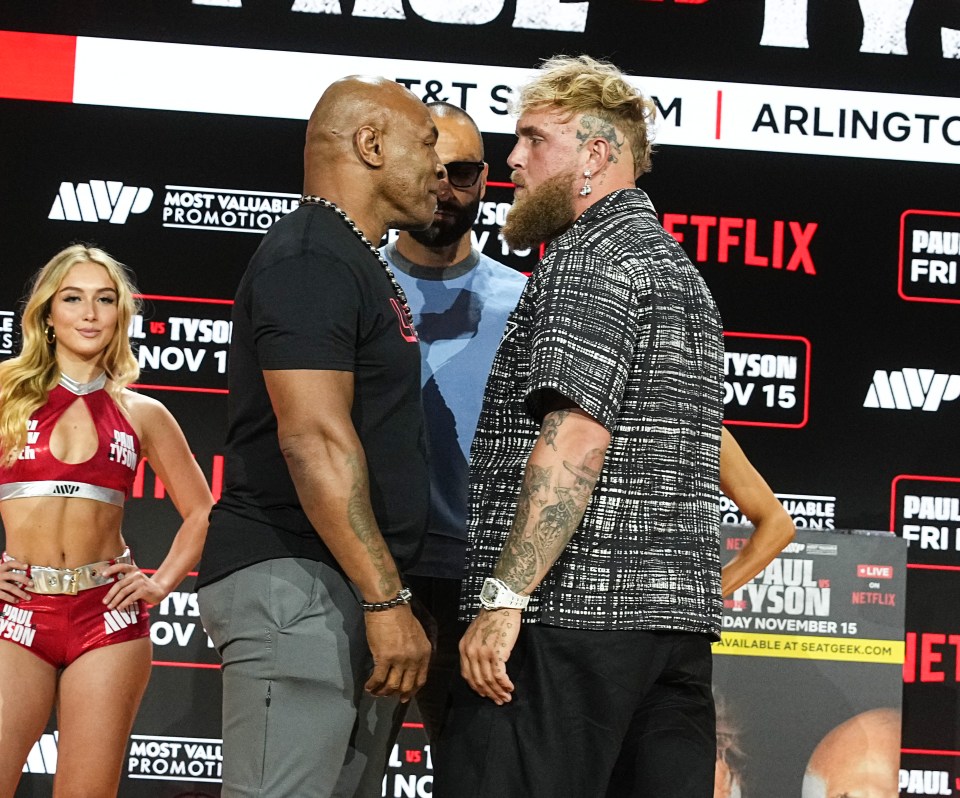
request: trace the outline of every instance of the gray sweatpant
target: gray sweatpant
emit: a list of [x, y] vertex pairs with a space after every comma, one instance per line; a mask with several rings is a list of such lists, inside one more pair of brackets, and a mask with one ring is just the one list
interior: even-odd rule
[[331, 567], [311, 560], [290, 558], [267, 561], [242, 569], [197, 591], [201, 620], [223, 659], [223, 798], [380, 798], [383, 773], [399, 717], [399, 699], [370, 697], [362, 688], [373, 667], [366, 639], [363, 612], [349, 583]]

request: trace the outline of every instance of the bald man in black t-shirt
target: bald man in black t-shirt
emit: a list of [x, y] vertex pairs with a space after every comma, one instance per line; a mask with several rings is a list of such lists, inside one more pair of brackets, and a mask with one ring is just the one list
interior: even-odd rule
[[198, 581], [201, 617], [223, 660], [223, 797], [379, 796], [392, 716], [400, 701], [408, 701], [424, 681], [431, 646], [411, 611], [401, 575], [420, 550], [427, 509], [427, 481], [420, 398], [418, 341], [403, 292], [373, 246], [390, 227], [423, 228], [432, 221], [443, 167], [434, 151], [437, 131], [425, 106], [405, 89], [387, 79], [352, 77], [335, 82], [322, 96], [307, 126], [303, 207], [277, 222], [266, 236], [241, 280], [234, 307], [229, 372], [230, 393], [224, 494], [213, 511]]

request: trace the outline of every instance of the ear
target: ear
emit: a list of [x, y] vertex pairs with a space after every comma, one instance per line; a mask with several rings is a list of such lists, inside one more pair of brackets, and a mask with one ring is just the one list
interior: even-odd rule
[[363, 163], [372, 168], [378, 168], [382, 166], [384, 161], [383, 144], [383, 131], [375, 127], [367, 125], [359, 128], [355, 135], [355, 148], [358, 156]]
[[612, 148], [609, 141], [605, 138], [601, 137], [595, 137], [588, 142], [583, 149], [587, 155], [587, 160], [583, 168], [590, 171], [594, 178], [604, 171], [611, 158], [612, 152]]
[[487, 179], [489, 170], [489, 164], [485, 163], [482, 171], [479, 178], [480, 185], [479, 190], [479, 198], [482, 200], [485, 196]]

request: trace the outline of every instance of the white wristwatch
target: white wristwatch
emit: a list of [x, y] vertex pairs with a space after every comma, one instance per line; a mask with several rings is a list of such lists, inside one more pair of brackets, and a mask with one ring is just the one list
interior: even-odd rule
[[518, 594], [513, 591], [501, 580], [494, 578], [486, 578], [479, 595], [480, 604], [484, 609], [491, 610], [503, 608], [518, 609], [525, 609], [531, 597]]

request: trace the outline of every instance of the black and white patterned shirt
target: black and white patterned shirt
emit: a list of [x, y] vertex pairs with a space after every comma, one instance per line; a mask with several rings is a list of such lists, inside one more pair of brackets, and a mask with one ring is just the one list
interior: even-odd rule
[[722, 606], [719, 585], [719, 451], [722, 416], [723, 327], [707, 286], [675, 240], [664, 231], [645, 192], [635, 189], [615, 192], [588, 208], [568, 230], [552, 242], [509, 319], [486, 386], [483, 407], [471, 453], [469, 542], [460, 618], [471, 621], [478, 609], [478, 595], [484, 578], [492, 573], [511, 527], [528, 457], [539, 436], [542, 414], [537, 404], [545, 389], [557, 390], [605, 426], [612, 436], [604, 465], [579, 528], [532, 598], [523, 620], [565, 627], [602, 630], [679, 630], [719, 635]]

